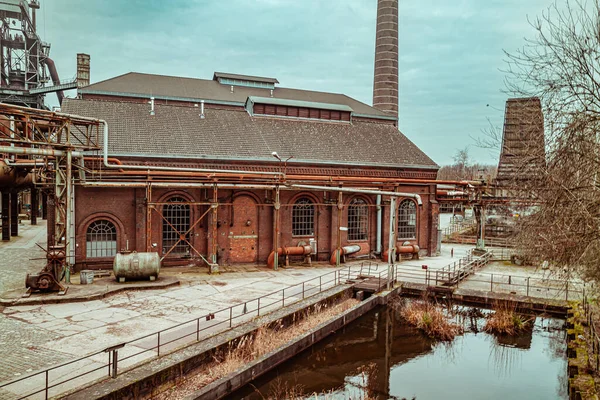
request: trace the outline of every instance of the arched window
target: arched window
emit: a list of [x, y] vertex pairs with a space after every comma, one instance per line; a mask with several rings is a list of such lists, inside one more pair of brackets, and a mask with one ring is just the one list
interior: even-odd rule
[[400, 203], [398, 209], [398, 228], [397, 239], [412, 239], [416, 238], [416, 206], [414, 201], [410, 200], [405, 200]]
[[111, 257], [116, 255], [117, 249], [117, 231], [115, 225], [111, 222], [104, 219], [93, 221], [88, 227], [86, 234], [86, 258], [92, 258]]
[[368, 207], [364, 199], [359, 198], [355, 198], [350, 201], [348, 212], [348, 240], [355, 241], [364, 241], [368, 239]]
[[179, 239], [185, 234], [186, 241], [190, 241], [190, 233], [187, 233], [190, 228], [190, 205], [184, 204], [187, 200], [181, 197], [173, 197], [168, 200], [168, 204], [163, 207], [163, 218], [162, 254], [186, 255], [190, 254], [190, 249], [189, 244], [185, 241]]
[[293, 207], [292, 214], [292, 232], [293, 236], [314, 236], [314, 203], [308, 198], [303, 197], [297, 200]]

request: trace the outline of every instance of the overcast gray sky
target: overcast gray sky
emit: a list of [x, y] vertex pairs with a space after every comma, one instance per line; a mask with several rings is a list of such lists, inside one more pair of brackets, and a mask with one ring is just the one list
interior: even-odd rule
[[[275, 77], [286, 87], [344, 93], [368, 104], [372, 103], [376, 0], [42, 0], [38, 20], [38, 30], [43, 39], [51, 43], [51, 53], [62, 79], [76, 76], [76, 52], [91, 54], [91, 80], [95, 82], [131, 71], [211, 79], [213, 71], [219, 71]], [[488, 117], [496, 127], [501, 125], [506, 96], [503, 92], [503, 48], [512, 52], [524, 44], [524, 37], [534, 36], [526, 18], [536, 16], [550, 4], [552, 0], [400, 0], [399, 20], [400, 56], [400, 130], [440, 165], [451, 163], [456, 150], [469, 145], [472, 158], [478, 162], [497, 163], [497, 153], [474, 147], [471, 138], [489, 127]], [[49, 94], [46, 101], [53, 105], [57, 103], [55, 95]]]

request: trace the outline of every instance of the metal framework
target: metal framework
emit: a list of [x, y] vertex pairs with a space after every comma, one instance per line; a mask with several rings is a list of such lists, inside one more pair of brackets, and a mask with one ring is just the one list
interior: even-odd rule
[[86, 233], [86, 257], [90, 258], [111, 257], [116, 255], [117, 251], [117, 231], [115, 225], [110, 221], [103, 219], [91, 222]]
[[177, 196], [169, 199], [168, 204], [164, 205], [163, 211], [162, 230], [162, 255], [169, 253], [180, 256], [190, 256], [190, 218], [191, 214], [189, 205], [183, 203], [186, 203], [186, 199]]
[[401, 202], [398, 208], [398, 226], [397, 237], [400, 239], [412, 239], [416, 238], [416, 223], [417, 219], [416, 210], [416, 205], [414, 201], [406, 199]]
[[[48, 251], [48, 263], [37, 277], [45, 279], [40, 289], [56, 288], [61, 274], [53, 272], [60, 269], [65, 273], [66, 283], [70, 283], [69, 267], [75, 263], [75, 182], [85, 181], [83, 151], [99, 150], [100, 123], [96, 120], [87, 118], [0, 103], [0, 159], [6, 160], [10, 154], [11, 161], [1, 171], [3, 190], [12, 190], [20, 184], [20, 178], [29, 185], [43, 188], [50, 194], [49, 203], [54, 205], [54, 220], [49, 222], [50, 235], [47, 246], [57, 251]], [[28, 282], [29, 287], [35, 288], [35, 275]], [[47, 283], [49, 274], [53, 276], [56, 282]], [[64, 256], [62, 260], [57, 255]]]
[[358, 198], [351, 199], [348, 209], [348, 240], [355, 241], [364, 241], [368, 239], [368, 206], [364, 199]]
[[[62, 90], [77, 88], [77, 79], [60, 82], [53, 60], [49, 58], [50, 44], [42, 41], [36, 30], [36, 12], [40, 7], [39, 0], [1, 0], [0, 5], [0, 101], [37, 108], [43, 108], [44, 94], [50, 92], [58, 92], [59, 104], [63, 97]], [[53, 86], [45, 86], [51, 78]]]
[[314, 236], [314, 217], [315, 215], [314, 204], [310, 198], [302, 197], [295, 202], [292, 211], [292, 236]]

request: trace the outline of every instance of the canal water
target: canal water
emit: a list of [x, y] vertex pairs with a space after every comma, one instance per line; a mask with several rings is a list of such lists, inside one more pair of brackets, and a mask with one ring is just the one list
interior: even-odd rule
[[531, 329], [517, 336], [496, 336], [480, 331], [485, 321], [477, 309], [461, 308], [462, 315], [454, 318], [465, 326], [465, 333], [446, 343], [435, 342], [408, 325], [390, 309], [378, 308], [358, 319], [345, 328], [249, 384], [229, 397], [229, 399], [373, 399], [445, 399], [534, 400], [568, 399], [567, 382], [566, 336], [562, 319], [535, 317]]

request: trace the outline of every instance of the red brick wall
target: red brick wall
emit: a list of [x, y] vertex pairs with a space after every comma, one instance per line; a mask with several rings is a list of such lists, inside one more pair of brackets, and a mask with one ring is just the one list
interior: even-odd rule
[[[92, 268], [105, 267], [112, 264], [112, 259], [86, 259], [85, 246], [85, 233], [88, 225], [97, 218], [106, 218], [114, 222], [117, 228], [119, 250], [129, 249], [140, 251], [162, 251], [162, 219], [159, 213], [164, 205], [156, 204], [151, 212], [150, 241], [147, 236], [147, 223], [146, 190], [129, 188], [89, 188], [78, 186], [76, 192], [76, 260], [78, 268]], [[218, 193], [217, 226], [218, 263], [224, 265], [239, 263], [253, 263], [264, 264], [273, 247], [273, 191], [257, 190], [248, 191], [219, 189]], [[296, 237], [292, 235], [292, 205], [299, 197], [309, 196], [315, 204], [315, 237], [318, 247], [318, 260], [328, 260], [331, 253], [337, 246], [338, 229], [337, 192], [282, 191], [280, 195], [280, 246], [296, 246], [301, 240], [308, 243], [309, 237]], [[399, 191], [422, 194], [423, 206], [417, 208], [417, 238], [410, 242], [418, 244], [426, 253], [435, 254], [437, 240], [437, 218], [438, 208], [433, 195], [433, 185], [405, 185], [399, 187]], [[208, 258], [211, 254], [213, 235], [212, 214], [210, 210], [207, 215], [193, 227], [190, 233], [190, 242], [195, 249]], [[152, 189], [152, 203], [166, 202], [171, 196], [179, 196], [196, 203], [209, 203], [213, 196], [212, 189], [188, 189], [182, 190]], [[369, 203], [369, 240], [349, 243], [346, 230], [341, 232], [342, 246], [356, 243], [361, 245], [361, 255], [376, 250], [376, 196], [360, 196]], [[389, 198], [383, 197], [383, 250], [387, 249], [389, 226]], [[194, 224], [203, 213], [211, 207], [207, 204], [190, 205], [191, 214], [190, 225]], [[348, 204], [355, 195], [343, 193], [342, 227], [348, 225]], [[164, 265], [190, 263], [189, 259], [169, 257]]]

